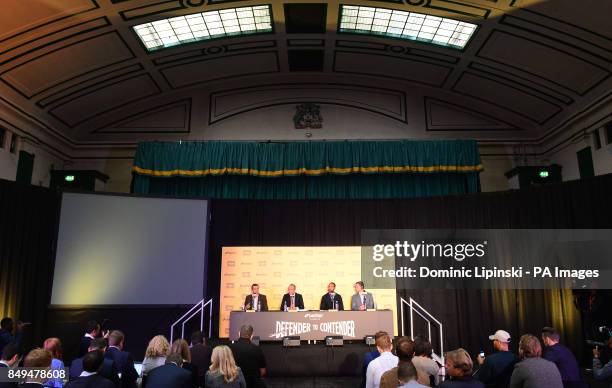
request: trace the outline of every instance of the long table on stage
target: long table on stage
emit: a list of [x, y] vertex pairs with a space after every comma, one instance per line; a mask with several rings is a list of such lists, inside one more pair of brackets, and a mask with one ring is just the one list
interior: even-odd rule
[[346, 340], [362, 339], [367, 335], [371, 335], [381, 330], [393, 334], [393, 315], [391, 310], [377, 310], [375, 311], [297, 311], [293, 312], [271, 311], [264, 312], [242, 311], [231, 311], [230, 316], [230, 331], [229, 336], [231, 340], [236, 340], [239, 336], [239, 330], [242, 325], [250, 325], [254, 328], [253, 335], [259, 336], [261, 341], [279, 341], [288, 336], [299, 336], [301, 340], [324, 340], [326, 336], [341, 336]]

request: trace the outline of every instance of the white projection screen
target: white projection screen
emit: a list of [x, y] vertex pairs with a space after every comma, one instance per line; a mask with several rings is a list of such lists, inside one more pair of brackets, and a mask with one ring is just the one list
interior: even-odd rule
[[59, 306], [76, 305], [160, 305], [195, 304], [203, 298], [205, 286], [206, 254], [207, 250], [208, 202], [203, 200], [140, 197], [113, 195], [63, 193], [62, 200], [52, 292], [51, 305]]

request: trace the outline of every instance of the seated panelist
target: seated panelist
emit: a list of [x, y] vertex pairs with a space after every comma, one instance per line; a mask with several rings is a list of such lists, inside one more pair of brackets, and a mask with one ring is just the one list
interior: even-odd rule
[[359, 281], [354, 284], [355, 293], [351, 299], [351, 310], [361, 310], [374, 309], [375, 307], [373, 295], [365, 290], [363, 281]]
[[304, 310], [304, 304], [303, 300], [302, 295], [295, 292], [296, 288], [295, 284], [290, 284], [288, 287], [288, 291], [283, 297], [281, 302], [280, 309], [282, 311], [289, 310], [287, 311]]
[[334, 282], [330, 282], [327, 289], [327, 293], [322, 296], [320, 304], [320, 310], [335, 310], [336, 308], [339, 310], [344, 310], [343, 302], [341, 295], [335, 292], [336, 285]]
[[244, 302], [244, 309], [247, 310], [264, 311], [268, 311], [267, 299], [265, 295], [259, 293], [259, 285], [255, 282], [251, 287], [251, 294], [247, 295]]

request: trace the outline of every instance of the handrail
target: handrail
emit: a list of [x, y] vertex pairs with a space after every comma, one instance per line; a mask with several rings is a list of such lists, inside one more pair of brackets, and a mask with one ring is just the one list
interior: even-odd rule
[[431, 343], [432, 333], [431, 329], [432, 321], [439, 327], [439, 347], [440, 353], [438, 354], [442, 357], [444, 356], [443, 333], [443, 324], [422, 306], [409, 296], [409, 302], [400, 297], [401, 332], [403, 337], [405, 335], [404, 312], [404, 305], [408, 306], [410, 313], [410, 335], [411, 339], [414, 339], [414, 317], [413, 313], [416, 313], [427, 322], [428, 328], [428, 339]]
[[200, 315], [200, 330], [202, 331], [204, 327], [204, 310], [208, 305], [209, 311], [209, 316], [208, 337], [210, 338], [212, 335], [212, 306], [213, 300], [212, 298], [207, 301], [203, 299], [190, 308], [190, 309], [172, 324], [170, 328], [170, 343], [173, 343], [174, 339], [174, 330], [176, 325], [181, 324], [181, 338], [184, 338], [185, 324], [189, 321], [199, 313]]

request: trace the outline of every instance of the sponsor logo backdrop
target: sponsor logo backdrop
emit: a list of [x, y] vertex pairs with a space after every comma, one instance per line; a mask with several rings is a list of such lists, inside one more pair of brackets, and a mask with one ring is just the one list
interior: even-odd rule
[[[250, 293], [250, 285], [257, 282], [260, 286], [260, 293], [267, 296], [269, 310], [279, 310], [282, 297], [290, 283], [296, 284], [298, 293], [303, 295], [306, 310], [319, 310], [321, 296], [326, 293], [328, 283], [332, 281], [336, 283], [336, 291], [342, 296], [345, 309], [350, 309], [350, 300], [354, 292], [352, 284], [361, 279], [361, 247], [356, 247], [224, 247], [222, 251], [222, 262], [220, 299], [220, 337], [228, 338], [229, 334], [229, 319], [231, 310], [241, 310], [246, 295]], [[397, 336], [396, 289], [370, 289], [366, 282], [366, 290], [373, 293], [378, 309], [389, 309], [393, 311], [394, 331]]]

